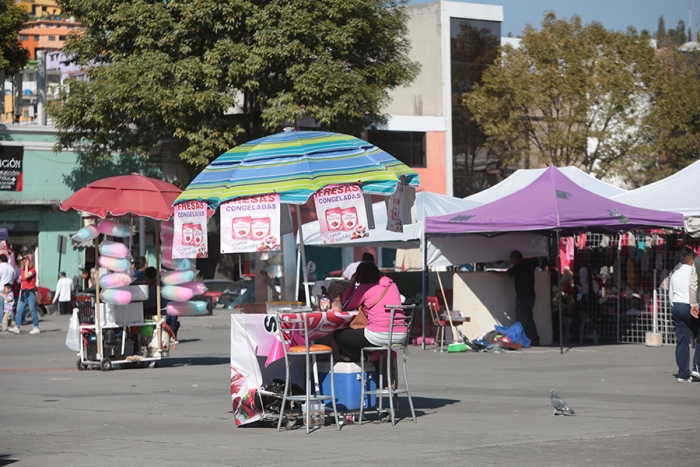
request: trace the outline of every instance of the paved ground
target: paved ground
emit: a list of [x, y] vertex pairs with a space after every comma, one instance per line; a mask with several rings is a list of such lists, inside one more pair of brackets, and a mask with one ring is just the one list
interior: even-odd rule
[[[110, 466], [145, 465], [192, 466], [218, 465], [321, 466], [379, 465], [388, 466], [464, 465], [489, 466], [700, 466], [698, 443], [700, 436], [700, 384], [676, 384], [673, 348], [647, 348], [639, 345], [577, 348], [561, 356], [556, 348], [505, 354], [453, 354], [413, 351], [410, 358], [410, 376], [419, 417], [417, 425], [405, 420], [393, 427], [388, 424], [352, 425], [339, 432], [328, 426], [308, 436], [301, 430], [278, 433], [266, 428], [235, 428], [230, 412], [228, 354], [229, 317], [222, 313], [216, 317], [185, 318], [176, 357], [164, 361], [158, 369], [76, 372], [74, 353], [63, 347], [67, 317], [52, 316], [43, 321], [41, 335], [0, 335], [0, 465], [35, 466]], [[578, 413], [575, 417], [551, 416], [548, 391], [554, 387]]]

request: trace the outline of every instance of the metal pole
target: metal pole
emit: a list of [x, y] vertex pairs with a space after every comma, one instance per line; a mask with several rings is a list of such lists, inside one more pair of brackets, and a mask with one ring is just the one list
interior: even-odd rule
[[[622, 292], [623, 292], [621, 280], [622, 260], [619, 247], [618, 248], [618, 265], [617, 278], [618, 294], [617, 307], [616, 330], [616, 342], [620, 344], [620, 318], [621, 304]], [[621, 243], [621, 235], [618, 239], [618, 245], [622, 244]]]
[[557, 253], [558, 269], [557, 267], [558, 274], [559, 290], [558, 305], [559, 327], [559, 332], [560, 354], [563, 354], [563, 321], [562, 298], [562, 271], [562, 267], [560, 253], [560, 234], [559, 230], [556, 230], [556, 243]]
[[[145, 243], [146, 241], [146, 235], [145, 218], [142, 216], [140, 216], [138, 221], [139, 235], [139, 255], [145, 257], [146, 253]], [[140, 169], [139, 173], [142, 177], [144, 175], [144, 171]], [[158, 237], [158, 231], [156, 231], [156, 237]], [[158, 241], [156, 238], [156, 245]]]
[[306, 257], [305, 252], [301, 213], [301, 205], [296, 205], [296, 214], [298, 226], [299, 238], [300, 245], [299, 246], [302, 263], [302, 269], [304, 281], [303, 280], [305, 294], [306, 306], [310, 308], [310, 296], [308, 282], [308, 275]]
[[301, 262], [301, 247], [297, 247], [297, 263], [295, 283], [295, 301], [299, 301], [300, 278], [301, 270], [300, 272]]
[[[162, 350], [162, 328], [160, 324], [161, 318], [161, 293], [160, 270], [161, 266], [160, 262], [160, 227], [161, 221], [156, 220], [155, 227], [156, 272], [156, 290], [157, 294], [156, 298], [157, 312], [158, 334], [158, 348], [159, 354]], [[141, 216], [140, 220], [144, 218]]]
[[97, 337], [97, 346], [98, 350], [96, 356], [98, 360], [101, 360], [103, 355], [102, 331], [101, 327], [100, 310], [101, 306], [100, 301], [100, 288], [99, 279], [100, 275], [99, 256], [99, 234], [95, 240], [95, 258], [96, 278], [95, 285], [96, 289], [95, 310], [95, 329]]
[[426, 337], [426, 326], [425, 321], [426, 317], [427, 289], [428, 281], [427, 258], [427, 240], [428, 238], [427, 233], [423, 232], [422, 241], [423, 254], [422, 255], [422, 286], [421, 290], [422, 298], [422, 307], [421, 311], [422, 315], [422, 343], [421, 348], [425, 351], [426, 343], [425, 344]]

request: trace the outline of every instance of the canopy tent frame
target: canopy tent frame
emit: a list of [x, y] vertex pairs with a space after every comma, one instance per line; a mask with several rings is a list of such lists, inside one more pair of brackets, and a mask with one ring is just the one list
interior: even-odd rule
[[[678, 229], [683, 227], [683, 217], [679, 214], [633, 207], [595, 194], [577, 185], [554, 167], [550, 167], [531, 184], [507, 196], [477, 208], [449, 215], [425, 219], [427, 243], [431, 235], [468, 236], [490, 233], [525, 233], [554, 235], [558, 241], [562, 234], [586, 231], [624, 231], [658, 227]], [[563, 353], [563, 340], [562, 305], [560, 297], [559, 301], [560, 352]], [[562, 271], [558, 268], [559, 291], [561, 291]], [[531, 219], [532, 214], [540, 217]]]

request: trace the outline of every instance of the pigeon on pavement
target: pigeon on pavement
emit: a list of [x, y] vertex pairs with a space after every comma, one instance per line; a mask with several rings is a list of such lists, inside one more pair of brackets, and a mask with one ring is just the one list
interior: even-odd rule
[[574, 410], [570, 408], [566, 402], [558, 396], [555, 390], [551, 390], [550, 395], [551, 403], [554, 409], [553, 415], [558, 415], [560, 414], [565, 415], [567, 414], [571, 415], [575, 415]]

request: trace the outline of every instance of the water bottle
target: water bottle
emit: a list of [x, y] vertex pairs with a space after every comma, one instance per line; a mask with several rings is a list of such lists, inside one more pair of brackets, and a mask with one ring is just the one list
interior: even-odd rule
[[327, 293], [326, 287], [324, 285], [322, 288], [322, 294], [319, 303], [320, 311], [325, 312], [329, 311], [331, 306], [331, 303], [330, 298]]

